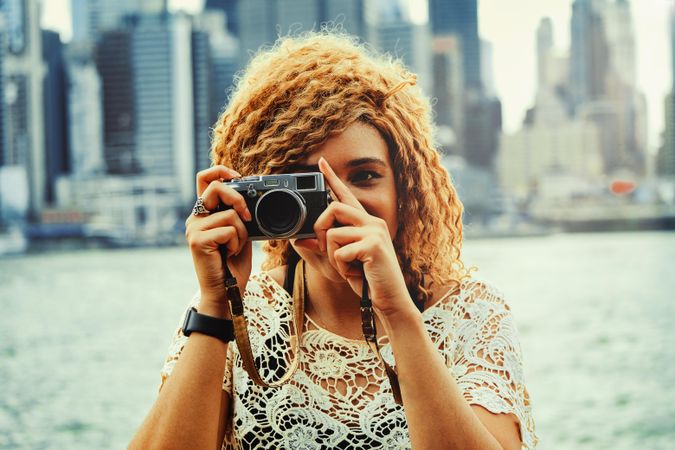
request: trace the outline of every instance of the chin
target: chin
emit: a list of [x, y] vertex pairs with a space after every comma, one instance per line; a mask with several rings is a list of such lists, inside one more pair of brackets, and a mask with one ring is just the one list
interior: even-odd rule
[[321, 273], [323, 277], [333, 282], [339, 283], [340, 282], [346, 282], [334, 268], [330, 263], [326, 255], [320, 253], [316, 253], [310, 250], [293, 246], [296, 251], [305, 262], [310, 266]]

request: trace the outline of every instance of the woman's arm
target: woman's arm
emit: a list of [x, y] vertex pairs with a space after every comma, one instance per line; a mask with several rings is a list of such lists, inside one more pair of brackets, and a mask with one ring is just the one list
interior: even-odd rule
[[[350, 190], [333, 171], [327, 161], [321, 157], [319, 166], [336, 198], [316, 221], [315, 228], [320, 249], [326, 251], [330, 262], [336, 270], [350, 285], [356, 294], [361, 294], [363, 280], [362, 272], [354, 267], [354, 263], [361, 263], [368, 282], [373, 308], [378, 314], [386, 329], [396, 361], [404, 408], [414, 449], [520, 449], [519, 432], [511, 415], [493, 415], [480, 407], [472, 408], [464, 398], [452, 374], [426, 332], [422, 317], [410, 298], [393, 246], [391, 233], [385, 221], [369, 214]], [[343, 226], [335, 227], [336, 222]]]
[[[216, 338], [194, 332], [186, 342], [171, 374], [162, 387], [154, 405], [130, 444], [128, 448], [153, 449], [221, 449], [226, 416], [229, 410], [229, 400], [222, 387], [227, 355], [228, 344]], [[191, 252], [200, 290], [199, 312], [206, 315], [231, 320], [225, 289], [224, 269], [220, 252], [221, 245], [227, 248], [227, 265], [238, 282], [239, 290], [244, 293], [251, 272], [252, 248], [243, 220], [252, 220], [242, 195], [222, 182], [242, 175], [226, 166], [218, 165], [199, 172], [196, 177], [196, 191], [207, 213], [197, 210], [186, 219], [186, 238]], [[220, 204], [232, 207], [212, 214]]]
[[[216, 338], [193, 332], [188, 339], [172, 372], [162, 387], [155, 403], [138, 431], [129, 445], [129, 449], [220, 449], [224, 436], [224, 425], [227, 421], [229, 412], [229, 395], [222, 389], [228, 344]], [[201, 313], [215, 316], [215, 314], [200, 308]]]
[[426, 330], [421, 314], [414, 307], [407, 311], [381, 317], [394, 353], [403, 402], [413, 448], [418, 449], [499, 449], [512, 450], [521, 448], [518, 426], [512, 415], [502, 414], [496, 415], [479, 406], [470, 406], [464, 398], [451, 372], [434, 346]]

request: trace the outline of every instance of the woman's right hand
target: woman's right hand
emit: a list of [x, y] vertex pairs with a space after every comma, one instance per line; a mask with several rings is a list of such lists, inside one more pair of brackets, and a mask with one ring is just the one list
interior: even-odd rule
[[215, 210], [220, 202], [230, 208], [225, 210], [197, 216], [191, 213], [186, 222], [186, 237], [191, 253], [201, 292], [201, 298], [198, 309], [205, 314], [214, 315], [229, 319], [230, 315], [224, 282], [225, 278], [219, 247], [223, 245], [227, 247], [227, 263], [232, 273], [236, 277], [242, 297], [243, 297], [252, 266], [252, 247], [243, 220], [251, 221], [251, 214], [242, 195], [222, 182], [242, 176], [232, 169], [222, 165], [218, 165], [196, 173], [197, 196], [202, 198], [204, 207], [210, 211]]

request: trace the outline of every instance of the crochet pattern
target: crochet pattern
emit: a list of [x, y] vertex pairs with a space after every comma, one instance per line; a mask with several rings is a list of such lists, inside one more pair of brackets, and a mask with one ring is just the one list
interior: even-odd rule
[[[232, 400], [232, 421], [228, 425], [222, 449], [255, 448], [304, 449], [339, 448], [362, 450], [374, 448], [403, 449], [411, 446], [403, 408], [394, 402], [389, 381], [379, 360], [364, 341], [344, 338], [321, 328], [306, 315], [299, 368], [289, 383], [277, 389], [265, 389], [254, 384], [242, 367], [242, 362], [235, 342], [229, 344], [223, 387]], [[444, 296], [423, 312], [426, 329], [469, 403], [480, 405], [494, 413], [512, 413], [518, 418], [524, 448], [533, 449], [537, 443], [528, 392], [524, 384], [520, 344], [511, 313], [501, 293], [483, 281], [465, 280], [458, 294]], [[294, 356], [291, 352], [291, 299], [284, 289], [264, 271], [249, 278], [244, 300], [252, 350], [261, 376], [269, 382], [279, 379]], [[170, 374], [187, 339], [178, 327], [161, 373], [163, 383]], [[395, 366], [391, 347], [384, 336], [379, 339], [383, 358]], [[200, 301], [197, 293], [186, 310]]]

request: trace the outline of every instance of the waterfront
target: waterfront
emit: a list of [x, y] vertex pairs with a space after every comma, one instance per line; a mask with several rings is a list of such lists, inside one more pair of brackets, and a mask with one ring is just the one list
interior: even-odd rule
[[[675, 434], [675, 391], [670, 387], [675, 380], [675, 276], [675, 232], [644, 232], [607, 234], [563, 234], [529, 238], [468, 241], [465, 245], [465, 261], [480, 268], [476, 276], [492, 282], [505, 294], [515, 316], [525, 355], [525, 373], [534, 408], [541, 449], [671, 449]], [[186, 304], [197, 285], [187, 247], [158, 249], [102, 250], [36, 254], [0, 259], [0, 444], [0, 449], [123, 449], [153, 403], [159, 383], [159, 373], [171, 335]]]

